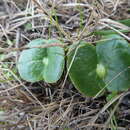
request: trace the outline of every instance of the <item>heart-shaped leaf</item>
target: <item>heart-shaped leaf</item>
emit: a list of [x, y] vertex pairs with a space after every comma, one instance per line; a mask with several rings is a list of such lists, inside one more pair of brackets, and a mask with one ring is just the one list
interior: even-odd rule
[[[83, 44], [78, 47], [78, 48], [70, 52], [69, 56], [68, 57], [67, 67], [70, 68], [69, 75], [74, 85], [79, 91], [85, 95], [89, 96], [93, 96], [97, 94], [97, 92], [99, 92], [104, 85], [103, 80], [98, 77], [96, 73], [97, 61], [97, 57], [95, 47], [92, 45], [84, 43], [85, 44], [81, 43]], [[73, 66], [70, 66], [71, 65]]]
[[107, 70], [107, 73], [104, 79], [105, 83], [108, 84], [107, 89], [110, 91], [123, 91], [129, 88], [130, 88], [130, 69], [128, 68], [130, 65], [130, 46], [127, 41], [122, 38], [121, 36], [117, 35], [109, 35], [104, 37], [104, 39], [108, 39], [104, 41], [98, 43], [96, 47], [96, 51], [98, 56], [98, 62], [104, 65]]
[[31, 49], [25, 50], [21, 53], [18, 63], [18, 70], [20, 74], [20, 75], [23, 79], [28, 81], [30, 82], [34, 82], [42, 80], [46, 81], [44, 82], [52, 83], [56, 82], [60, 78], [64, 68], [64, 52], [63, 48], [59, 47], [40, 48], [31, 48], [32, 47], [33, 47], [45, 44], [59, 43], [60, 44], [61, 42], [57, 40], [51, 40], [38, 39], [31, 41], [28, 45]]
[[79, 91], [88, 96], [93, 96], [99, 92], [103, 87], [106, 87], [109, 91], [113, 92], [117, 92], [127, 90], [130, 86], [130, 68], [129, 70], [130, 62], [130, 46], [127, 41], [122, 38], [121, 36], [117, 35], [109, 35], [102, 38], [105, 40], [100, 40], [103, 42], [100, 42], [95, 46], [88, 44], [82, 44], [76, 49], [72, 51], [68, 57], [68, 66], [67, 64], [68, 70], [70, 67], [70, 70], [69, 75], [74, 85]]

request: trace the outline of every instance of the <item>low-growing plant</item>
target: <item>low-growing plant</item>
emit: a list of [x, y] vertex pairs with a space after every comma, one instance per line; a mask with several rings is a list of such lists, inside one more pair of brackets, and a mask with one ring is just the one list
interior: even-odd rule
[[18, 70], [22, 79], [23, 79], [30, 82], [35, 82], [43, 80], [46, 82], [51, 83], [53, 83], [59, 80], [59, 79], [62, 74], [64, 67], [64, 52], [63, 48], [56, 46], [57, 47], [41, 48], [33, 48], [36, 46], [47, 44], [57, 43], [62, 44], [60, 41], [56, 40], [51, 40], [53, 39], [48, 40], [42, 39], [37, 39], [32, 41], [27, 45], [27, 46], [31, 48], [32, 49], [24, 50], [21, 54], [18, 63]]
[[[130, 68], [129, 70], [130, 62], [130, 46], [128, 42], [122, 37], [116, 34], [111, 35], [107, 35], [102, 37], [101, 41], [97, 42], [95, 46], [89, 43], [83, 41], [75, 46], [75, 44], [71, 46], [71, 50], [67, 58], [67, 67], [69, 72], [69, 76], [71, 80], [74, 85], [80, 92], [86, 96], [94, 96], [98, 93], [105, 88], [108, 92], [116, 93], [128, 90], [130, 87]], [[64, 49], [60, 47], [38, 48], [34, 48], [34, 46], [39, 45], [57, 43], [62, 43], [57, 40], [51, 40], [38, 39], [31, 41], [28, 45], [29, 49], [22, 52], [19, 59], [18, 66], [18, 70], [22, 78], [30, 82], [34, 82], [38, 81], [43, 80], [48, 83], [53, 83], [57, 82], [60, 78], [64, 69], [65, 58]], [[72, 49], [74, 45], [74, 49]]]
[[[91, 96], [95, 96], [99, 91], [105, 87], [108, 91], [113, 92], [120, 92], [126, 90], [130, 87], [130, 68], [129, 70], [130, 62], [130, 46], [127, 41], [120, 36], [118, 35], [107, 35], [102, 38], [107, 40], [102, 40], [96, 44], [96, 46], [88, 44], [89, 43], [84, 43], [84, 45], [80, 45], [78, 48], [77, 54], [76, 54], [72, 65], [69, 73], [70, 77], [76, 88], [80, 90], [83, 94]], [[69, 66], [75, 52], [75, 50], [74, 49], [68, 57], [68, 66]]]

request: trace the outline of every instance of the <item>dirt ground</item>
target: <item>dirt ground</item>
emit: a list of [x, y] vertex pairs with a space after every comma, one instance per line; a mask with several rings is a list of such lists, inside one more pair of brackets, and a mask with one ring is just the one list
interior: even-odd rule
[[[20, 48], [27, 44], [30, 41], [37, 38], [45, 38], [43, 39], [54, 38], [59, 39], [63, 41], [67, 44], [72, 44], [80, 40], [84, 40], [87, 42], [94, 42], [99, 38], [91, 33], [96, 30], [105, 29], [104, 23], [108, 25], [115, 23], [109, 20], [116, 21], [130, 18], [130, 0], [0, 0], [0, 123], [0, 130], [106, 130], [130, 130], [130, 92], [125, 92], [122, 99], [117, 98], [117, 100], [112, 102], [107, 102], [105, 96], [94, 99], [89, 97], [85, 97], [77, 91], [71, 83], [69, 77], [65, 82], [66, 70], [58, 83], [54, 84], [48, 84], [43, 81], [35, 83], [30, 83], [21, 79], [17, 71], [17, 63], [19, 56], [21, 50], [13, 51], [13, 48]], [[124, 34], [129, 37], [129, 33]], [[1, 52], [1, 48], [5, 49]]]

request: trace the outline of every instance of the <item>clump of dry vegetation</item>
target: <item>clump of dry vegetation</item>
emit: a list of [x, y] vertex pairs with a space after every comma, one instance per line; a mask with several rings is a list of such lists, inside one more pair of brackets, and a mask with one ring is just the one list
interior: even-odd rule
[[[126, 127], [130, 128], [130, 111], [129, 113], [130, 104], [129, 100], [130, 96], [129, 92], [121, 94], [112, 101], [107, 103], [105, 97], [101, 97], [96, 99], [85, 97], [76, 91], [69, 79], [65, 80], [66, 71], [59, 82], [55, 84], [48, 84], [43, 81], [42, 82], [32, 83], [26, 82], [21, 79], [17, 71], [17, 62], [20, 53], [20, 49], [30, 41], [36, 38], [54, 38], [59, 39], [68, 45], [70, 45], [82, 39], [93, 43], [99, 38], [91, 33], [95, 31], [106, 28], [111, 28], [110, 24], [117, 28], [118, 24], [114, 21], [118, 20], [130, 18], [130, 0], [1, 0], [0, 3], [0, 129], [13, 130], [18, 129], [29, 130], [78, 130], [109, 129], [126, 130]], [[124, 34], [124, 37], [128, 40], [130, 39], [129, 34]], [[123, 24], [120, 28], [124, 28]]]

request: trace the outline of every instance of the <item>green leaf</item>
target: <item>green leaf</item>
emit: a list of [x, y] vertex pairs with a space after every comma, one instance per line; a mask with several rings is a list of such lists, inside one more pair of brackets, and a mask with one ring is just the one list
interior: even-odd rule
[[38, 39], [31, 41], [28, 45], [31, 49], [25, 50], [21, 53], [18, 64], [18, 70], [20, 74], [20, 75], [23, 79], [28, 81], [30, 82], [34, 82], [42, 80], [45, 80], [45, 82], [52, 83], [56, 82], [61, 76], [63, 71], [64, 65], [64, 52], [63, 48], [59, 47], [40, 48], [31, 48], [32, 47], [45, 44], [60, 43], [61, 43], [60, 41], [56, 40], [51, 40]]
[[108, 85], [107, 88], [108, 90], [113, 92], [114, 91], [118, 92], [119, 91], [123, 91], [129, 88], [130, 86], [130, 69], [128, 68], [130, 65], [130, 47], [127, 41], [122, 38], [121, 36], [117, 35], [109, 35], [104, 37], [105, 39], [109, 39], [110, 40], [103, 41], [98, 43], [96, 47], [96, 50], [98, 58], [98, 62], [103, 64], [102, 65], [107, 69], [107, 74], [104, 79], [104, 82]]
[[[93, 96], [97, 94], [101, 89], [103, 86], [104, 88], [104, 84], [102, 80], [102, 79], [99, 78], [96, 73], [97, 61], [97, 57], [96, 53], [95, 46], [88, 44], [84, 43], [84, 44], [82, 43], [78, 48], [72, 51], [71, 52], [68, 57], [67, 68], [71, 67], [69, 73], [70, 78], [74, 85], [79, 91], [85, 95], [89, 96]], [[72, 66], [70, 66], [71, 64], [72, 62]]]
[[122, 19], [124, 20], [119, 20], [119, 22], [125, 25], [130, 27], [130, 19]]
[[[92, 33], [95, 35], [102, 35], [100, 36], [113, 34], [118, 34], [118, 32], [111, 30], [105, 29], [107, 30], [98, 30]], [[119, 29], [118, 31], [123, 33], [127, 33], [130, 32], [130, 30], [123, 30]]]
[[[93, 32], [93, 34], [98, 35], [107, 35], [114, 34], [118, 34], [116, 31], [108, 29], [103, 30], [105, 29], [101, 30], [97, 30]], [[117, 22], [121, 23], [129, 27], [130, 27], [130, 19], [124, 19], [122, 20], [118, 20]], [[130, 32], [130, 29], [126, 30], [119, 29], [118, 31], [123, 33], [127, 33]]]
[[68, 70], [70, 68], [69, 76], [74, 85], [79, 91], [85, 95], [89, 96], [93, 96], [97, 94], [103, 87], [105, 87], [110, 91], [115, 93], [123, 91], [126, 91], [129, 87], [130, 89], [130, 68], [129, 70], [130, 62], [130, 46], [128, 42], [125, 39], [118, 35], [107, 35], [102, 38], [107, 40], [101, 40], [101, 41], [97, 43], [96, 47], [92, 45], [84, 43], [80, 43], [80, 45], [77, 44], [77, 48], [75, 49], [71, 49], [70, 55], [68, 57], [67, 66]]
[[[51, 47], [47, 49], [47, 53], [48, 57], [47, 55], [48, 61], [48, 65], [45, 66], [44, 75], [44, 80], [47, 82], [51, 82], [49, 83], [54, 82], [55, 82], [60, 78], [64, 68], [64, 52], [63, 48], [59, 47]], [[48, 44], [55, 43], [61, 43], [60, 41], [56, 40], [50, 40], [49, 39]]]

